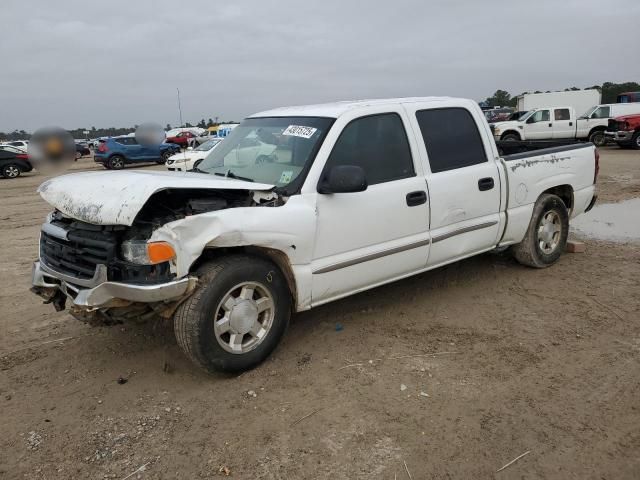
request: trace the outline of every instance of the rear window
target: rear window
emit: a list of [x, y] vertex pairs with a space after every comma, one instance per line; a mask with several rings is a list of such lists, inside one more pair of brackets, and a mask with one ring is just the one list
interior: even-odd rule
[[419, 111], [415, 113], [428, 154], [431, 171], [436, 173], [466, 167], [487, 162], [485, 149], [475, 121], [468, 110], [458, 107]]

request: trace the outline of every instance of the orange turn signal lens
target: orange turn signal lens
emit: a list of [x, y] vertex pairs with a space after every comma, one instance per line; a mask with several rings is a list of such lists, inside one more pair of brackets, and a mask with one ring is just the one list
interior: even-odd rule
[[172, 246], [166, 242], [153, 242], [147, 244], [147, 255], [150, 263], [155, 264], [165, 262], [173, 259], [177, 256]]

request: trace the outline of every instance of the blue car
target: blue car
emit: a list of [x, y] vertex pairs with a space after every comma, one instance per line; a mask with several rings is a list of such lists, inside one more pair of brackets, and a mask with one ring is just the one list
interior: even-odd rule
[[163, 165], [170, 156], [180, 151], [180, 147], [174, 144], [142, 145], [137, 142], [135, 137], [131, 136], [109, 138], [101, 141], [94, 155], [95, 162], [100, 163], [106, 168], [116, 170], [124, 168], [125, 164], [136, 163], [154, 162]]

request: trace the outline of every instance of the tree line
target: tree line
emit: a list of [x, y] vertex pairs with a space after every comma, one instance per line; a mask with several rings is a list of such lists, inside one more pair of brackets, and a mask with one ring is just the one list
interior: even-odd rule
[[[601, 92], [603, 104], [611, 103], [615, 103], [618, 95], [623, 92], [630, 91], [640, 91], [640, 84], [636, 82], [615, 83], [611, 82], [606, 82], [601, 85], [595, 85], [584, 89], [596, 89]], [[134, 132], [138, 125], [131, 127], [119, 127], [97, 128], [93, 126], [89, 128], [80, 128], [69, 130], [73, 137], [77, 139], [125, 135]], [[499, 89], [491, 96], [486, 98], [485, 101], [489, 106], [506, 106], [515, 107], [517, 103], [517, 95], [513, 96], [507, 91]], [[30, 138], [31, 134], [23, 130], [15, 130], [12, 132], [0, 132], [0, 141], [22, 140]], [[194, 127], [206, 128], [217, 125], [221, 123], [237, 123], [232, 121], [227, 121], [219, 122], [216, 116], [215, 121], [210, 117], [207, 121], [203, 118], [194, 125], [188, 122], [183, 126], [187, 128]], [[578, 90], [582, 90], [574, 86], [565, 89], [565, 91]], [[165, 130], [172, 130], [171, 124], [166, 124]], [[543, 93], [542, 91], [521, 93]], [[90, 131], [86, 135], [84, 131]]]
[[[601, 103], [605, 104], [612, 103], [616, 103], [617, 96], [621, 93], [632, 91], [640, 91], [640, 84], [636, 82], [614, 83], [610, 82], [606, 82], [601, 85], [596, 85], [584, 88], [584, 90], [596, 89], [600, 91], [601, 95]], [[489, 106], [499, 106], [516, 107], [518, 95], [513, 96], [507, 91], [499, 89], [492, 96], [488, 97], [483, 101]], [[574, 86], [569, 88], [565, 88], [564, 91], [577, 91], [582, 89]], [[524, 92], [519, 95], [530, 93], [550, 93], [550, 91], [543, 92], [541, 91], [535, 91], [533, 92]]]

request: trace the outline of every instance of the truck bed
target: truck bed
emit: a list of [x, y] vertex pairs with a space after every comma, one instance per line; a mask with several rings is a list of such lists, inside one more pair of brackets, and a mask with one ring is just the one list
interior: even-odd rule
[[500, 140], [496, 141], [499, 154], [505, 156], [510, 156], [514, 154], [521, 154], [534, 151], [545, 150], [552, 148], [562, 148], [576, 146], [575, 148], [583, 147], [589, 145], [589, 142], [579, 142], [572, 138], [570, 139], [540, 140], [510, 141], [504, 141]]

